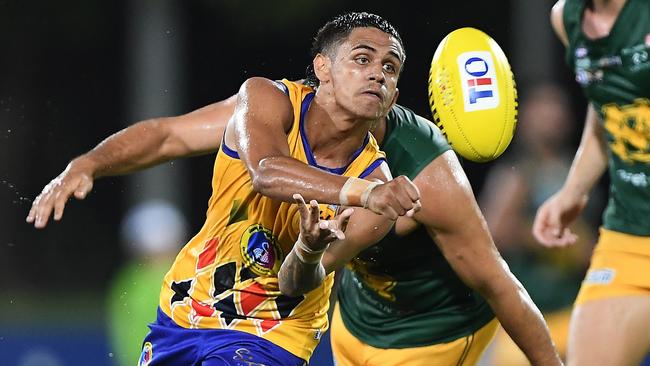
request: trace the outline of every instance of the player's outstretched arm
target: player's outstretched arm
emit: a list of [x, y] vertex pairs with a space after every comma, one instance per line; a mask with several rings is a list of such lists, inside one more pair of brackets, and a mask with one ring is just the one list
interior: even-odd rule
[[545, 246], [551, 247], [572, 244], [576, 241], [576, 235], [569, 230], [568, 225], [578, 217], [586, 205], [589, 193], [600, 178], [607, 169], [607, 155], [603, 129], [598, 120], [598, 116], [593, 106], [589, 105], [586, 118], [586, 122], [579, 147], [566, 180], [562, 188], [547, 200], [537, 211], [533, 226], [533, 234], [538, 242]]
[[94, 179], [104, 176], [120, 175], [139, 170], [179, 157], [203, 154], [216, 150], [220, 144], [226, 124], [233, 112], [236, 98], [232, 97], [223, 101], [218, 102], [181, 116], [151, 119], [139, 122], [112, 135], [103, 141], [90, 151], [72, 160], [63, 172], [46, 186], [34, 201], [26, 220], [37, 228], [44, 228], [53, 214], [54, 220], [61, 220], [67, 200], [72, 196], [78, 199], [84, 199], [93, 187]]
[[471, 187], [453, 151], [448, 151], [431, 162], [413, 181], [421, 191], [422, 209], [415, 216], [416, 220], [425, 226], [438, 245], [446, 259], [465, 284], [477, 291], [486, 299], [504, 328], [526, 355], [533, 365], [562, 365], [561, 361], [552, 342], [545, 322], [541, 314], [523, 287], [510, 271], [507, 265], [500, 256], [493, 242], [484, 219], [475, 200]]
[[293, 202], [293, 194], [298, 193], [306, 199], [331, 204], [341, 204], [359, 207], [367, 207], [377, 213], [385, 215], [394, 220], [400, 215], [411, 214], [419, 208], [417, 189], [403, 177], [390, 184], [377, 184], [358, 178], [351, 178], [329, 173], [306, 164], [290, 156], [287, 135], [293, 120], [293, 108], [288, 98], [271, 80], [257, 77], [248, 80], [243, 84], [238, 94], [237, 107], [225, 133], [225, 144], [235, 150], [246, 165], [249, 172], [254, 190], [266, 196], [288, 202]]

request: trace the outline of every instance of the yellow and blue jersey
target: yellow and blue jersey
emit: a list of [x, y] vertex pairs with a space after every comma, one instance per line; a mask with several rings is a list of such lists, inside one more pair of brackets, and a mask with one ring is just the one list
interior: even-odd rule
[[[222, 143], [214, 164], [212, 183], [213, 192], [209, 202], [206, 221], [199, 233], [188, 242], [178, 255], [172, 267], [165, 277], [160, 298], [160, 309], [179, 326], [191, 329], [226, 329], [250, 333], [271, 341], [303, 359], [308, 360], [321, 335], [328, 327], [327, 312], [333, 279], [333, 273], [317, 288], [300, 297], [288, 297], [279, 292], [277, 275], [281, 264], [292, 248], [299, 234], [299, 211], [296, 205], [267, 197], [254, 191], [248, 171], [236, 152]], [[283, 79], [279, 85], [289, 97], [294, 109], [294, 120], [287, 137], [291, 157], [316, 167], [347, 176], [365, 177], [385, 160], [370, 132], [352, 158], [350, 165], [336, 169], [329, 169], [317, 166], [305, 134], [304, 120], [315, 93], [312, 88]], [[324, 204], [320, 206], [322, 217], [333, 216], [337, 207]]]

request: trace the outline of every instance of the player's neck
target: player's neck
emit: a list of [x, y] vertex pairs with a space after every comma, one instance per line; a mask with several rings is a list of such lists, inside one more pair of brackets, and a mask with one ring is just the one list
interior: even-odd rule
[[387, 130], [387, 121], [385, 116], [378, 121], [374, 125], [370, 132], [372, 133], [376, 140], [379, 145], [381, 146], [386, 136]]
[[593, 0], [593, 8], [585, 8], [583, 23], [583, 31], [590, 39], [596, 39], [606, 37], [610, 32], [621, 10], [625, 4], [626, 0]]
[[312, 151], [319, 165], [334, 168], [344, 166], [348, 164], [352, 155], [361, 147], [370, 129], [374, 123], [370, 120], [359, 120], [340, 110], [331, 107], [333, 103], [323, 103], [319, 100], [314, 99], [305, 118], [305, 133]]

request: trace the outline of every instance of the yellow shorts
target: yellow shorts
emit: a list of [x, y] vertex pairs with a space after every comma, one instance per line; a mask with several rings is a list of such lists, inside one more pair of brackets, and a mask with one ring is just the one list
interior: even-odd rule
[[347, 330], [341, 318], [338, 304], [336, 304], [331, 326], [331, 339], [333, 355], [337, 366], [429, 366], [433, 365], [440, 366], [471, 366], [475, 365], [495, 334], [499, 324], [497, 320], [493, 320], [471, 335], [450, 342], [428, 346], [399, 349], [383, 349], [370, 346], [360, 341]]
[[599, 240], [592, 255], [591, 264], [583, 282], [575, 303], [577, 305], [593, 300], [611, 297], [650, 295], [650, 237], [635, 236], [601, 228]]

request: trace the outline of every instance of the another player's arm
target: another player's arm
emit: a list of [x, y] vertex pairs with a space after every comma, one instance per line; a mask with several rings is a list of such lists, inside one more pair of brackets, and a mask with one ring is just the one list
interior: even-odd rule
[[545, 322], [541, 314], [523, 287], [510, 271], [507, 265], [496, 249], [484, 219], [476, 202], [470, 185], [453, 151], [448, 151], [431, 162], [414, 180], [422, 195], [422, 210], [415, 215], [415, 219], [425, 226], [430, 235], [434, 238], [444, 256], [464, 283], [477, 291], [486, 299], [504, 328], [526, 355], [533, 365], [561, 365], [560, 359], [553, 345]]
[[579, 147], [566, 180], [561, 189], [552, 196], [538, 209], [533, 226], [533, 234], [540, 243], [547, 246], [562, 246], [574, 243], [577, 236], [569, 230], [568, 225], [578, 217], [584, 208], [588, 200], [588, 194], [606, 170], [608, 165], [606, 146], [603, 128], [600, 124], [596, 111], [590, 103], [587, 111], [586, 122]]
[[[378, 215], [368, 210], [356, 208], [353, 215], [350, 208], [346, 209], [332, 220], [320, 221], [321, 228], [315, 226], [318, 221], [317, 213], [314, 209], [315, 201], [311, 201], [311, 211], [307, 211], [307, 206], [303, 204], [301, 212], [301, 237], [283, 262], [278, 275], [280, 289], [283, 294], [290, 296], [297, 296], [308, 292], [319, 286], [330, 272], [340, 268], [365, 248], [377, 242], [386, 235], [394, 223], [383, 215]], [[380, 167], [367, 177], [367, 179], [384, 181], [390, 179], [390, 171], [384, 162]], [[318, 239], [318, 235], [314, 234], [307, 236], [303, 235], [306, 227], [310, 227], [326, 239]], [[306, 213], [311, 214], [311, 226], [305, 224]]]
[[84, 199], [91, 190], [95, 178], [125, 174], [147, 168], [175, 158], [203, 154], [214, 151], [218, 148], [226, 125], [234, 109], [236, 100], [234, 96], [227, 99], [204, 107], [181, 116], [149, 119], [134, 124], [108, 137], [90, 151], [72, 160], [61, 174], [50, 182], [34, 201], [26, 220], [37, 228], [44, 228], [54, 210], [54, 220], [61, 220], [67, 200], [73, 195], [78, 199]]
[[[321, 203], [339, 204], [343, 203], [353, 206], [366, 206], [378, 213], [384, 214], [393, 219], [419, 209], [417, 190], [412, 184], [401, 179], [374, 186], [364, 180], [332, 174], [311, 166], [291, 157], [286, 135], [293, 121], [293, 108], [287, 96], [270, 80], [258, 77], [247, 80], [240, 89], [235, 113], [226, 130], [225, 139], [226, 145], [234, 149], [245, 164], [249, 172], [254, 190], [266, 196], [292, 203], [294, 194], [299, 194], [307, 200], [316, 200]], [[349, 190], [351, 181], [355, 188]]]

